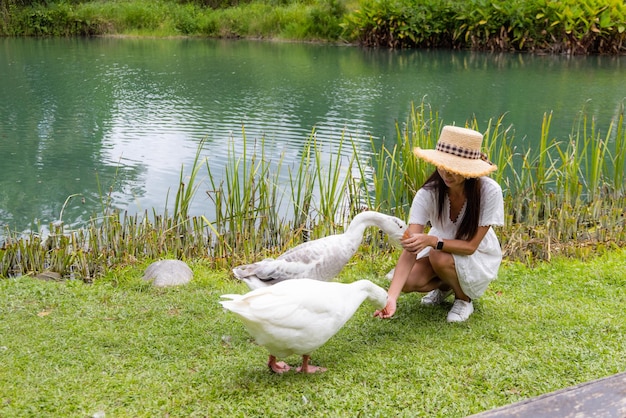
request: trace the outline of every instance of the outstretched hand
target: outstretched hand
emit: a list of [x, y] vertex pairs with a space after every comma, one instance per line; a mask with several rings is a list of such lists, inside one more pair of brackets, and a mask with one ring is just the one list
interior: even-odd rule
[[388, 300], [386, 306], [381, 310], [376, 310], [373, 316], [385, 319], [390, 318], [393, 316], [396, 310], [396, 302], [391, 300]]

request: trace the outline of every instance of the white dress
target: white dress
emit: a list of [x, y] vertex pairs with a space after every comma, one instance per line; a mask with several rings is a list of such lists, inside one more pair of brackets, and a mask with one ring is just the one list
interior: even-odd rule
[[[471, 255], [461, 255], [453, 254], [456, 270], [462, 290], [468, 296], [473, 299], [479, 298], [485, 291], [491, 281], [496, 278], [502, 259], [501, 246], [493, 228], [490, 228], [480, 243], [476, 251]], [[421, 188], [415, 195], [412, 205], [409, 218], [409, 224], [432, 225], [428, 233], [443, 239], [454, 239], [458, 228], [465, 212], [466, 204], [462, 208], [455, 223], [450, 218], [450, 202], [446, 194], [444, 205], [443, 218], [439, 219], [437, 212], [437, 190]], [[502, 190], [496, 181], [488, 177], [481, 177], [481, 205], [479, 219], [479, 226], [504, 226], [504, 210]], [[417, 259], [427, 256], [432, 248], [428, 247], [417, 254]]]

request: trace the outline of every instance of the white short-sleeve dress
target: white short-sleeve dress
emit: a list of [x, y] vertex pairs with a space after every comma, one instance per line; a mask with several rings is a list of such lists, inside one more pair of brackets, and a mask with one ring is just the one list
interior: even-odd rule
[[[502, 259], [502, 253], [500, 243], [492, 227], [482, 240], [477, 249], [472, 255], [463, 255], [453, 254], [456, 270], [461, 287], [465, 294], [473, 299], [479, 298], [486, 290], [490, 282], [496, 278]], [[446, 194], [442, 220], [437, 216], [437, 190], [421, 188], [415, 195], [410, 212], [409, 224], [432, 225], [428, 233], [443, 239], [454, 239], [458, 228], [465, 212], [465, 204], [454, 223], [450, 218], [450, 202]], [[481, 191], [481, 206], [479, 218], [479, 226], [500, 226], [504, 224], [504, 210], [502, 190], [496, 181], [488, 177], [480, 177]], [[430, 246], [417, 254], [417, 259], [427, 256], [431, 249]]]

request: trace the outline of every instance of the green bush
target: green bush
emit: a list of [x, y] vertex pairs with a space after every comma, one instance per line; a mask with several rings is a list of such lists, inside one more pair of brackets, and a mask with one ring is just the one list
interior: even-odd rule
[[621, 0], [568, 0], [560, 2], [545, 0], [538, 0], [537, 5], [538, 9], [535, 14], [538, 24], [553, 39], [545, 39], [545, 45], [547, 49], [565, 50], [575, 52], [590, 50], [600, 52], [617, 52], [623, 49], [624, 40], [626, 40], [626, 4]]
[[[73, 6], [68, 3], [61, 3], [48, 6], [40, 5], [30, 6], [22, 9], [14, 8], [12, 10], [10, 21], [4, 33], [7, 34], [33, 36], [88, 36], [96, 34], [100, 31], [99, 18], [87, 19], [79, 15]], [[13, 30], [8, 30], [9, 25]]]
[[510, 50], [547, 50], [557, 53], [623, 53], [626, 48], [626, 7], [622, 0], [567, 0], [563, 1], [547, 0], [526, 1], [522, 0], [479, 0], [467, 1], [449, 0], [445, 1], [435, 0], [362, 0], [357, 9], [347, 15], [343, 25], [346, 38], [367, 45], [399, 48], [408, 47], [450, 47], [454, 48], [503, 51]]
[[361, 8], [353, 13], [346, 16], [343, 26], [345, 30], [344, 34], [348, 40], [355, 40], [367, 46], [406, 47], [447, 47], [452, 46], [452, 27], [453, 15], [449, 4], [445, 2], [434, 2], [427, 4], [419, 2], [394, 2], [371, 0], [366, 0], [361, 3]]
[[313, 5], [310, 10], [308, 16], [308, 34], [312, 37], [320, 39], [338, 39], [342, 31], [340, 24], [346, 11], [344, 4], [339, 0], [321, 0]]
[[200, 32], [200, 22], [198, 10], [194, 6], [190, 4], [186, 6], [181, 8], [176, 8], [172, 17], [174, 21], [174, 26], [179, 33], [186, 35], [191, 35]]

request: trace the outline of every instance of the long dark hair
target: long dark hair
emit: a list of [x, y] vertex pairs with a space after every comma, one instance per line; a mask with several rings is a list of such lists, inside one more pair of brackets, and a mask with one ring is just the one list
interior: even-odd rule
[[[457, 239], [470, 240], [477, 233], [480, 212], [481, 200], [481, 191], [480, 178], [466, 178], [464, 184], [464, 192], [467, 202], [464, 214], [455, 237]], [[423, 188], [437, 191], [437, 209], [438, 217], [441, 221], [443, 219], [445, 196], [449, 189], [436, 169], [425, 182]]]

